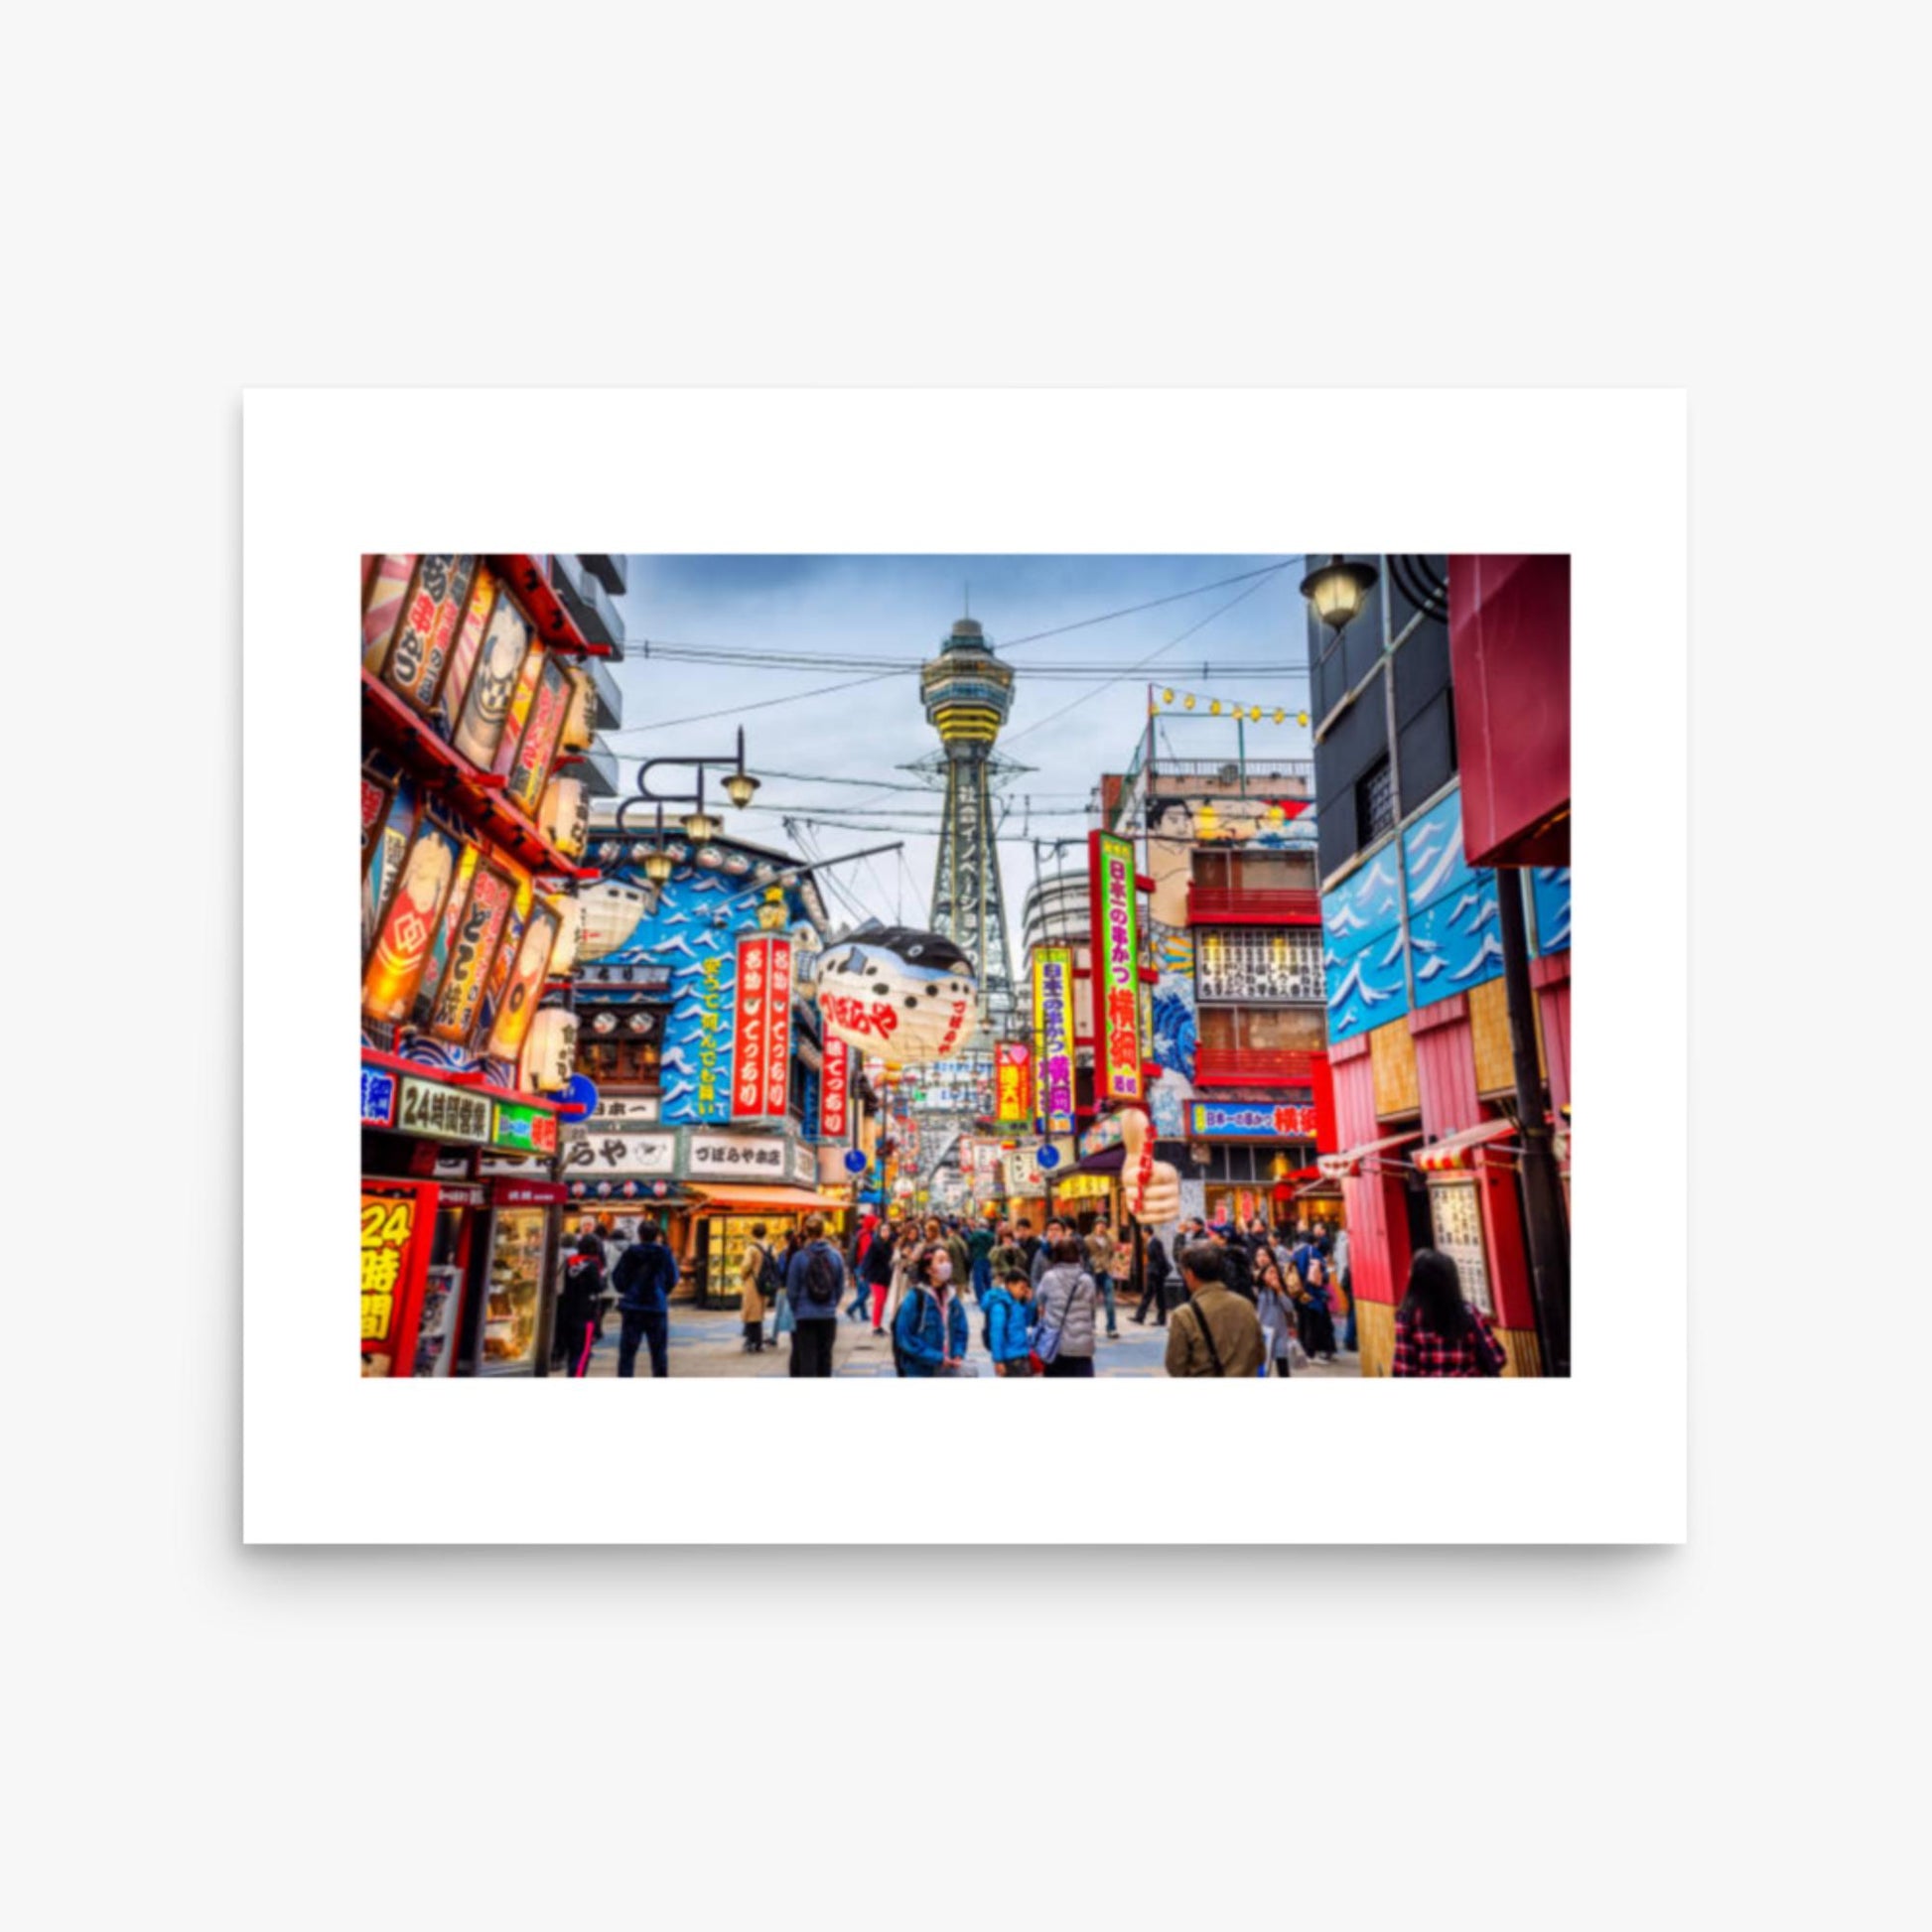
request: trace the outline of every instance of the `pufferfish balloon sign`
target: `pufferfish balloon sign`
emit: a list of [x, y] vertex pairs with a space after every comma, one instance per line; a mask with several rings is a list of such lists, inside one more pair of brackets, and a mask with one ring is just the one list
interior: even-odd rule
[[973, 1029], [977, 985], [970, 961], [955, 941], [937, 933], [868, 921], [828, 945], [818, 963], [816, 1000], [827, 1031], [865, 1052], [898, 1066], [941, 1058], [962, 1045]]

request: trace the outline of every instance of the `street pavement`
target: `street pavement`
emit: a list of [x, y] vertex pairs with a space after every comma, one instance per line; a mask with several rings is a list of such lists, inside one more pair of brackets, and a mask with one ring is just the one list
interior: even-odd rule
[[[789, 1373], [788, 1337], [759, 1353], [743, 1352], [744, 1322], [735, 1311], [704, 1311], [689, 1305], [674, 1305], [669, 1325], [669, 1368], [671, 1376], [738, 1377], [784, 1377]], [[1164, 1376], [1167, 1329], [1153, 1325], [1137, 1326], [1124, 1309], [1118, 1340], [1107, 1339], [1103, 1327], [1096, 1344], [1096, 1376]], [[840, 1316], [834, 1356], [834, 1376], [895, 1376], [889, 1336], [873, 1334], [870, 1324]], [[620, 1318], [614, 1311], [595, 1349], [589, 1373], [593, 1376], [616, 1376]], [[969, 1296], [967, 1307], [970, 1338], [968, 1360], [980, 1376], [993, 1377], [993, 1366], [981, 1340], [982, 1316]], [[1318, 1378], [1359, 1376], [1359, 1356], [1343, 1353], [1334, 1364], [1316, 1363], [1296, 1373]], [[638, 1372], [648, 1377], [648, 1351], [639, 1349]], [[764, 1325], [768, 1338], [771, 1325], [768, 1316]]]

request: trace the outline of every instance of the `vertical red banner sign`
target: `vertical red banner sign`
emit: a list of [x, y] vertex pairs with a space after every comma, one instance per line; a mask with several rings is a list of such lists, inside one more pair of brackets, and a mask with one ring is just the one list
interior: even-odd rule
[[733, 1014], [731, 1114], [733, 1118], [763, 1117], [765, 1110], [765, 1055], [768, 1042], [768, 988], [769, 941], [762, 937], [745, 937], [737, 942]]
[[765, 1059], [765, 1115], [781, 1119], [786, 1115], [790, 1080], [791, 1035], [792, 947], [789, 938], [772, 938], [767, 941], [768, 958], [767, 1045]]
[[820, 1112], [819, 1135], [822, 1141], [839, 1141], [845, 1139], [849, 1128], [848, 1104], [851, 1048], [845, 1041], [827, 1038], [820, 1082]]
[[1089, 835], [1090, 892], [1092, 915], [1092, 980], [1097, 1095], [1104, 1102], [1140, 1102], [1145, 1094], [1141, 986], [1139, 976], [1138, 909], [1134, 848], [1130, 840], [1096, 830]]

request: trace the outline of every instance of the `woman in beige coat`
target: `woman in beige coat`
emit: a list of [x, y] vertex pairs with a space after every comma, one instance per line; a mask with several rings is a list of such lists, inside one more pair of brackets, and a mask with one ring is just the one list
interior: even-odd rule
[[753, 1224], [751, 1241], [747, 1246], [741, 1274], [742, 1305], [741, 1311], [745, 1328], [743, 1352], [761, 1353], [764, 1347], [763, 1320], [767, 1309], [760, 1282], [769, 1252], [766, 1242], [766, 1225], [760, 1221]]

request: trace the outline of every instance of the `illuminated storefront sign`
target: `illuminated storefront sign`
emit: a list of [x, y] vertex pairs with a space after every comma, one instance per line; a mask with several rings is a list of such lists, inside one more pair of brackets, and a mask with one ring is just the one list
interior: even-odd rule
[[733, 1118], [782, 1118], [786, 1112], [789, 1077], [791, 1019], [791, 951], [789, 939], [751, 935], [738, 940], [734, 1013], [731, 1113]]
[[553, 1114], [525, 1104], [500, 1101], [493, 1103], [493, 1127], [489, 1144], [497, 1148], [554, 1156], [557, 1146], [557, 1123]]
[[819, 1132], [821, 1140], [843, 1140], [849, 1131], [849, 1088], [851, 1048], [845, 1041], [833, 1040], [827, 1043], [820, 1083], [820, 1113]]
[[362, 1373], [366, 1376], [390, 1376], [399, 1360], [406, 1376], [413, 1366], [415, 1337], [427, 1261], [430, 1213], [427, 1204], [436, 1190], [405, 1181], [363, 1180], [360, 1205], [361, 1342]]
[[491, 966], [515, 901], [516, 886], [509, 876], [481, 859], [473, 869], [468, 897], [451, 940], [449, 962], [437, 990], [430, 1028], [431, 1037], [453, 1044], [466, 1042], [475, 1025]]
[[997, 1119], [1004, 1123], [1018, 1123], [1028, 1121], [1032, 1116], [1031, 1068], [1031, 1047], [1024, 1041], [1002, 1041], [996, 1048]]
[[1230, 1103], [1190, 1101], [1187, 1112], [1187, 1134], [1204, 1138], [1316, 1139], [1316, 1108], [1311, 1104]]
[[1092, 962], [1097, 1092], [1103, 1101], [1137, 1102], [1144, 1097], [1142, 1004], [1138, 957], [1136, 877], [1133, 847], [1128, 840], [1097, 830], [1089, 835], [1089, 887], [1093, 911]]
[[394, 1121], [398, 1080], [394, 1074], [380, 1069], [363, 1066], [361, 1070], [361, 1107], [360, 1124], [364, 1126], [387, 1127]]
[[1072, 951], [1065, 947], [1043, 947], [1035, 950], [1034, 966], [1034, 1011], [1035, 1063], [1037, 1068], [1037, 1104], [1048, 1135], [1073, 1131], [1073, 1100], [1071, 1015]]
[[512, 1061], [518, 1060], [526, 1034], [537, 1007], [559, 923], [546, 905], [537, 905], [531, 911], [502, 1002], [489, 1035], [485, 1050], [488, 1057]]
[[490, 1139], [490, 1102], [484, 1095], [411, 1076], [401, 1078], [395, 1125], [402, 1132], [450, 1141], [483, 1144]]

